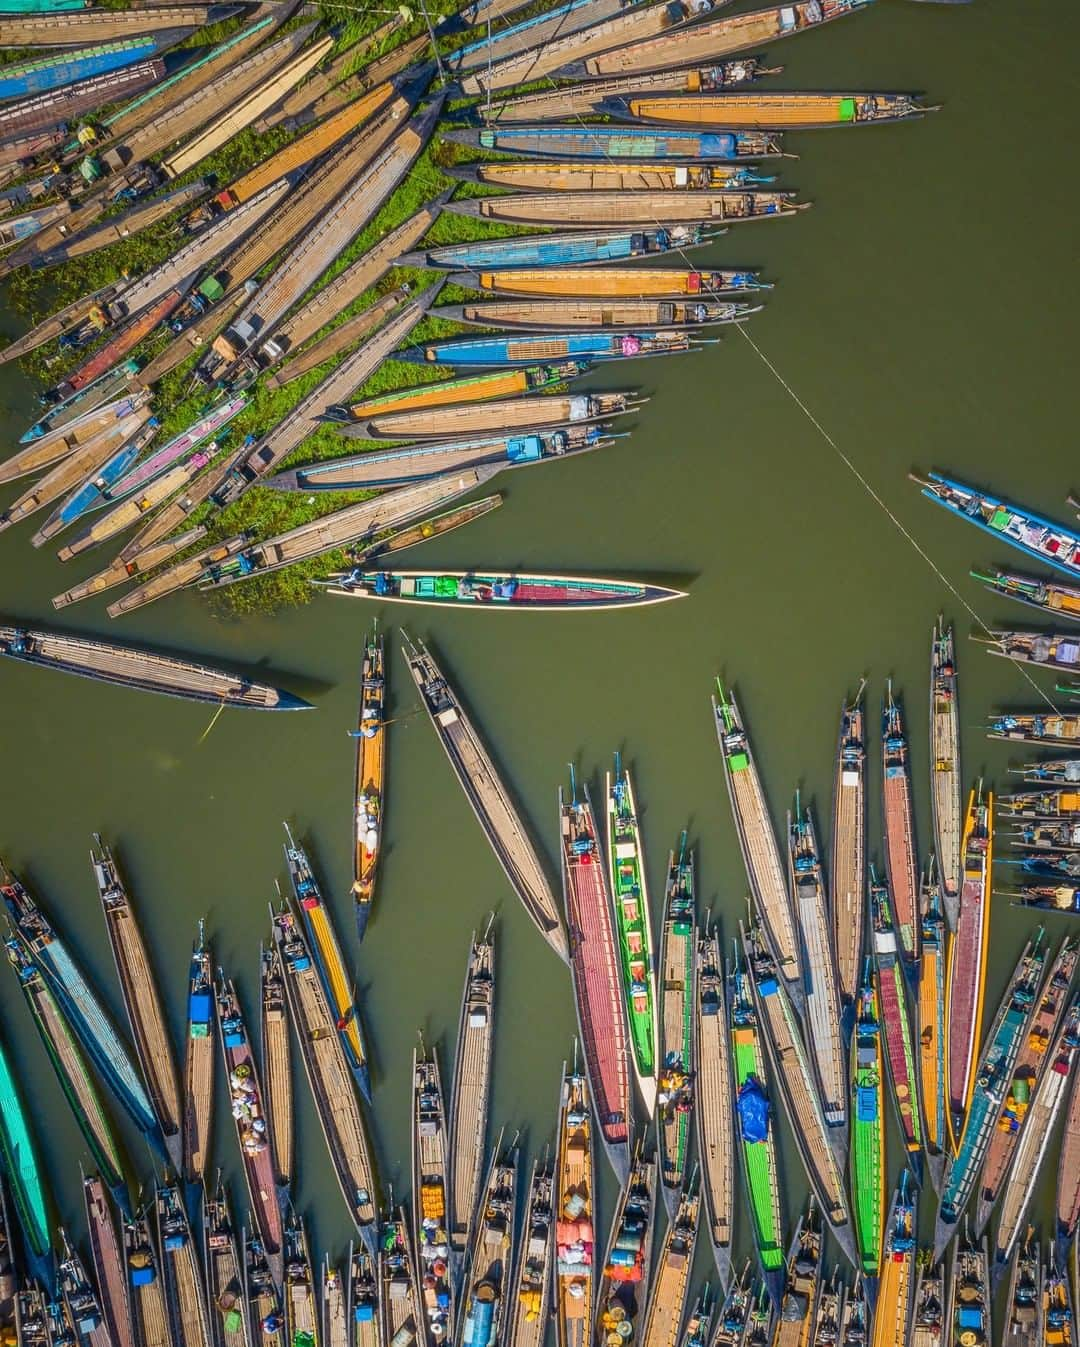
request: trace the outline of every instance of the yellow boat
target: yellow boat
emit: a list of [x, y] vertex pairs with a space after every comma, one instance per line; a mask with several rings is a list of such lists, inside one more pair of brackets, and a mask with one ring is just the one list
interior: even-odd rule
[[483, 374], [470, 374], [462, 377], [419, 385], [374, 397], [346, 407], [332, 407], [327, 410], [327, 419], [342, 422], [370, 419], [378, 415], [483, 401], [539, 391], [584, 373], [589, 368], [586, 362], [570, 360], [557, 365], [501, 370]]
[[603, 101], [597, 110], [619, 118], [661, 125], [720, 126], [726, 129], [807, 129], [868, 124], [912, 119], [937, 109], [920, 105], [912, 95], [900, 93], [870, 93], [866, 94], [794, 92], [730, 93], [629, 97]]
[[772, 176], [759, 174], [754, 167], [743, 164], [674, 164], [662, 162], [622, 161], [609, 158], [605, 160], [498, 161], [477, 163], [452, 169], [451, 175], [463, 181], [521, 191], [613, 191], [735, 189], [774, 180]]
[[563, 297], [575, 296], [661, 298], [684, 296], [725, 295], [741, 291], [769, 288], [768, 283], [760, 281], [758, 272], [747, 270], [695, 270], [684, 268], [654, 268], [620, 267], [579, 269], [571, 268], [537, 267], [475, 272], [454, 273], [448, 278], [451, 282], [482, 291], [526, 296]]
[[386, 762], [384, 641], [374, 629], [365, 643], [361, 682], [361, 702], [356, 739], [356, 791], [354, 807], [354, 877], [353, 892], [358, 933], [361, 941], [365, 933], [373, 900], [383, 823]]

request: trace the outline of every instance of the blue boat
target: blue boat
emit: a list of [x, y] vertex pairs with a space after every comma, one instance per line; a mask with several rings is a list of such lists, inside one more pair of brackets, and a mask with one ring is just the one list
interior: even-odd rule
[[12, 921], [45, 975], [52, 991], [65, 1016], [100, 1075], [157, 1153], [164, 1156], [163, 1141], [139, 1072], [97, 997], [46, 918], [20, 882], [0, 864], [0, 892]]
[[606, 17], [604, 0], [567, 0], [563, 4], [505, 28], [486, 33], [483, 38], [455, 49], [443, 58], [445, 64], [455, 71], [470, 70], [528, 47], [537, 45], [547, 37], [568, 35]]
[[464, 368], [508, 367], [534, 364], [539, 361], [583, 357], [595, 362], [690, 352], [705, 342], [680, 330], [628, 333], [591, 331], [469, 338], [455, 338], [412, 347], [395, 353], [395, 359], [420, 364], [438, 364]]
[[494, 238], [412, 251], [397, 259], [395, 265], [473, 271], [536, 267], [584, 266], [624, 261], [676, 252], [681, 255], [684, 251], [706, 245], [726, 232], [723, 228], [712, 229], [701, 226], [674, 226], [669, 228], [604, 230], [593, 233], [572, 232]]
[[140, 37], [109, 42], [6, 66], [0, 68], [0, 100], [14, 99], [47, 92], [88, 77], [99, 76], [149, 58], [174, 41], [176, 34], [171, 29], [165, 42], [163, 34], [150, 34]]
[[[66, 528], [88, 512], [106, 505], [109, 490], [137, 461], [148, 440], [140, 434], [128, 442], [104, 464], [93, 478], [85, 482], [50, 516], [49, 523], [56, 525], [58, 529]], [[156, 427], [156, 420], [152, 418], [146, 425]]]
[[34, 1142], [35, 1130], [26, 1111], [5, 1051], [0, 1044], [0, 1152], [24, 1238], [24, 1248], [30, 1273], [45, 1285], [51, 1285], [54, 1265], [50, 1238], [48, 1210], [44, 1177]]
[[934, 1259], [939, 1261], [955, 1232], [973, 1191], [1007, 1091], [1013, 1080], [1013, 1069], [1035, 1007], [1045, 959], [1040, 932], [1034, 943], [1029, 942], [1019, 961], [997, 1014], [978, 1065], [975, 1087], [957, 1149], [947, 1167], [935, 1226]]
[[908, 475], [923, 488], [922, 494], [955, 514], [1019, 550], [1051, 567], [1074, 577], [1080, 576], [1080, 533], [1070, 528], [980, 489], [931, 471], [925, 479], [914, 472]]
[[755, 130], [738, 132], [693, 130], [688, 128], [656, 129], [605, 124], [580, 126], [544, 125], [512, 125], [445, 131], [443, 138], [459, 144], [497, 153], [541, 156], [550, 159], [659, 160], [725, 162], [773, 157], [783, 154], [778, 133]]
[[139, 370], [139, 361], [128, 359], [62, 401], [50, 406], [48, 410], [39, 420], [20, 436], [19, 443], [26, 444], [68, 424], [105, 403], [121, 397], [128, 390]]

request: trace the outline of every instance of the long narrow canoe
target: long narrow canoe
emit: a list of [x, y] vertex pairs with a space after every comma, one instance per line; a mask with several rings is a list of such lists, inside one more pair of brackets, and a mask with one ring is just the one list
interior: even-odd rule
[[976, 1072], [977, 1087], [973, 1093], [956, 1150], [947, 1167], [935, 1227], [935, 1257], [939, 1258], [955, 1232], [975, 1187], [998, 1114], [1012, 1078], [1013, 1068], [1036, 1006], [1045, 956], [1039, 947], [1029, 942], [1020, 958], [995, 1017]]
[[417, 1262], [420, 1282], [424, 1289], [425, 1326], [423, 1339], [432, 1347], [454, 1339], [455, 1310], [454, 1281], [446, 1254], [450, 1179], [445, 1108], [437, 1057], [434, 1053], [429, 1054], [421, 1043], [413, 1055], [412, 1142], [412, 1227], [418, 1250]]
[[613, 158], [605, 161], [573, 160], [548, 160], [498, 161], [460, 166], [450, 171], [458, 180], [516, 191], [672, 191], [745, 188], [775, 181], [774, 177], [762, 174], [751, 164], [680, 164], [660, 162], [623, 161]]
[[[380, 422], [353, 422], [342, 426], [340, 432], [349, 438], [408, 440], [466, 439], [595, 421], [636, 411], [647, 399], [638, 399], [633, 394], [613, 391], [591, 394], [547, 394], [470, 403], [388, 416]], [[394, 431], [389, 435], [376, 433], [383, 429]]]
[[984, 803], [980, 784], [979, 790], [970, 793], [966, 812], [962, 845], [963, 875], [956, 927], [948, 936], [946, 1019], [948, 1029], [946, 1071], [948, 1098], [948, 1120], [952, 1147], [956, 1148], [973, 1091], [975, 1065], [980, 1047], [986, 972], [987, 941], [989, 929], [993, 815], [993, 794], [989, 793]]
[[772, 1341], [774, 1347], [807, 1347], [816, 1316], [816, 1310], [821, 1289], [823, 1240], [815, 1202], [811, 1196], [807, 1214], [800, 1218], [787, 1254], [782, 1295], [778, 1308], [778, 1322]]
[[41, 546], [44, 542], [91, 510], [96, 509], [105, 502], [113, 484], [135, 464], [143, 453], [144, 446], [141, 436], [136, 436], [120, 446], [88, 477], [58, 505], [31, 538], [31, 546]]
[[424, 1313], [409, 1231], [409, 1223], [402, 1208], [394, 1218], [383, 1224], [377, 1260], [381, 1338], [378, 1347], [389, 1347], [390, 1342], [422, 1341]]
[[543, 936], [562, 959], [568, 959], [566, 939], [557, 902], [539, 856], [491, 758], [438, 665], [424, 645], [403, 639], [403, 654], [437, 734], [461, 786], [510, 883]]
[[710, 230], [702, 226], [676, 226], [647, 227], [503, 237], [434, 247], [406, 254], [398, 259], [398, 265], [415, 265], [430, 269], [510, 269], [540, 267], [589, 267], [636, 261], [643, 258], [678, 253], [680, 257], [688, 251], [704, 246], [723, 233], [725, 229]]
[[508, 1295], [510, 1290], [516, 1221], [518, 1153], [515, 1147], [507, 1157], [493, 1159], [488, 1179], [483, 1191], [476, 1215], [475, 1234], [461, 1306], [461, 1342], [474, 1344], [496, 1343], [502, 1340], [508, 1313]]
[[785, 1261], [776, 1134], [776, 1110], [770, 1096], [762, 1031], [755, 1007], [749, 975], [736, 960], [726, 974], [735, 1126], [749, 1213], [759, 1266], [773, 1304], [779, 1306]]
[[743, 321], [763, 306], [708, 298], [694, 300], [604, 299], [589, 297], [568, 299], [497, 297], [437, 308], [432, 316], [447, 321], [488, 328], [542, 331], [560, 331], [581, 328], [593, 330], [636, 330], [642, 327], [703, 327]]
[[507, 1347], [543, 1347], [548, 1327], [552, 1280], [552, 1257], [554, 1245], [554, 1179], [550, 1159], [534, 1165], [527, 1192], [526, 1204], [513, 1271], [508, 1320], [505, 1337]]
[[495, 978], [494, 971], [494, 941], [490, 924], [484, 936], [471, 942], [458, 1025], [449, 1119], [448, 1165], [450, 1176], [448, 1228], [452, 1252], [462, 1257], [471, 1246], [474, 1222], [480, 1200], [489, 1113], [494, 1031]]
[[[149, 401], [150, 393], [144, 390], [137, 390], [112, 398], [103, 404], [86, 410], [71, 420], [27, 441], [25, 445], [0, 463], [0, 482], [4, 483], [51, 466], [73, 454], [80, 446], [88, 445], [100, 436], [111, 433], [113, 440], [129, 437], [131, 430], [129, 418]], [[122, 438], [119, 433], [122, 428], [125, 433]]]
[[608, 1335], [617, 1332], [628, 1347], [640, 1345], [651, 1271], [653, 1236], [656, 1213], [656, 1164], [652, 1158], [645, 1159], [639, 1147], [617, 1199], [603, 1261], [597, 1295], [596, 1340], [605, 1342]]
[[350, 1330], [352, 1326], [348, 1318], [347, 1287], [337, 1266], [331, 1268], [328, 1256], [324, 1256], [320, 1286], [320, 1298], [322, 1309], [321, 1336], [322, 1347], [352, 1347]]
[[[385, 533], [352, 552], [357, 565], [349, 572], [330, 572], [326, 578], [312, 583], [331, 592], [353, 596], [352, 585], [357, 585], [356, 593], [363, 597], [363, 576], [368, 575], [372, 584], [379, 585], [378, 576], [394, 577], [394, 584], [411, 578], [418, 582], [417, 593], [422, 587], [423, 572], [364, 572], [363, 564], [431, 540], [483, 517], [501, 505], [503, 497], [495, 493], [421, 520], [414, 524]], [[466, 579], [465, 573], [460, 573], [460, 579]], [[463, 591], [459, 599], [467, 598]], [[499, 579], [510, 576], [495, 576]]]
[[775, 963], [764, 942], [760, 926], [753, 925], [748, 929], [739, 924], [757, 1019], [768, 1053], [770, 1069], [791, 1125], [805, 1173], [841, 1250], [854, 1266], [858, 1264], [848, 1203], [844, 1188], [842, 1161], [846, 1148], [847, 1128], [828, 1125], [796, 1015], [788, 995], [776, 975]]
[[[1049, 632], [1011, 631], [993, 631], [986, 640], [987, 653], [1019, 662], [1032, 664], [1055, 671], [1074, 673], [1080, 670], [1080, 646], [1075, 633], [1062, 634]], [[1075, 688], [1061, 688], [1058, 690], [1075, 692]]]
[[[1065, 942], [1050, 967], [1030, 1024], [1026, 1041], [1021, 1045], [1007, 1094], [1001, 1105], [987, 1150], [979, 1182], [973, 1224], [976, 1235], [981, 1235], [986, 1228], [996, 1202], [1005, 1195], [1006, 1204], [1015, 1187], [1023, 1185], [1027, 1177], [1014, 1167], [1020, 1144], [1033, 1121], [1043, 1131], [1043, 1082], [1049, 1072], [1058, 1070], [1058, 1035], [1070, 1005], [1070, 991], [1077, 964], [1078, 953], [1076, 942]], [[1060, 1083], [1060, 1093], [1064, 1095], [1064, 1083]], [[1007, 1217], [1003, 1208], [1002, 1221]]]
[[283, 1254], [280, 1249], [277, 1257], [279, 1272], [275, 1278], [258, 1237], [245, 1231], [242, 1238], [243, 1285], [249, 1323], [261, 1325], [263, 1347], [286, 1347], [285, 1321], [281, 1279]]
[[951, 930], [957, 923], [962, 867], [962, 813], [957, 685], [953, 629], [939, 621], [934, 628], [931, 655], [930, 711], [930, 751], [931, 793], [937, 866], [946, 916]]
[[676, 1212], [669, 1225], [659, 1257], [646, 1312], [641, 1342], [642, 1347], [679, 1347], [681, 1337], [680, 1332], [685, 1315], [698, 1234], [701, 1199], [695, 1185], [683, 1191]]
[[685, 830], [677, 853], [671, 851], [668, 861], [658, 979], [659, 1069], [656, 1122], [661, 1188], [670, 1219], [674, 1213], [687, 1171], [697, 1087], [694, 1046], [697, 988], [695, 978], [698, 942], [695, 902], [695, 873], [693, 852], [687, 852]]
[[630, 774], [616, 754], [614, 775], [607, 773], [605, 789], [606, 811], [606, 854], [615, 925], [619, 943], [621, 984], [638, 1087], [649, 1120], [656, 1110], [658, 1047], [658, 1003], [656, 991], [654, 943], [652, 934], [644, 849]]
[[560, 1098], [555, 1180], [556, 1249], [553, 1294], [557, 1347], [586, 1347], [592, 1341], [595, 1282], [595, 1234], [596, 1200], [594, 1115], [586, 1076], [575, 1069], [568, 1073], [564, 1066]]
[[711, 1340], [713, 1319], [715, 1311], [714, 1298], [710, 1287], [707, 1283], [694, 1301], [686, 1320], [680, 1341], [682, 1347], [707, 1347]]
[[[354, 425], [362, 429], [362, 438], [378, 439], [435, 437], [439, 432], [428, 430], [428, 415], [501, 400], [508, 408], [512, 399], [554, 389], [588, 371], [585, 362], [570, 361], [560, 365], [545, 365], [424, 383], [376, 396], [351, 405], [328, 408], [325, 419], [348, 428], [342, 433], [351, 433]], [[411, 430], [421, 431], [420, 435], [407, 434]]]
[[170, 1160], [177, 1171], [182, 1167], [182, 1111], [173, 1049], [155, 974], [129, 897], [121, 879], [110, 848], [96, 835], [90, 859], [103, 911], [116, 971], [140, 1065]]
[[193, 951], [189, 974], [187, 1029], [185, 1041], [182, 1130], [183, 1146], [183, 1175], [186, 1183], [199, 1184], [205, 1176], [210, 1147], [214, 1088], [214, 1066], [215, 1048], [213, 1034], [214, 1001], [211, 952], [205, 944], [203, 923], [200, 919], [198, 940]]
[[198, 1252], [178, 1184], [157, 1187], [156, 1202], [158, 1238], [165, 1292], [173, 1328], [175, 1347], [211, 1347], [205, 1290]]
[[19, 443], [24, 445], [58, 435], [61, 431], [73, 429], [76, 424], [84, 425], [93, 412], [98, 411], [125, 397], [136, 397], [139, 392], [138, 387], [139, 362], [132, 359], [124, 362], [68, 399], [49, 407], [39, 420], [20, 436]]
[[674, 129], [628, 128], [611, 125], [564, 127], [545, 124], [535, 125], [492, 126], [480, 130], [444, 132], [444, 139], [466, 146], [497, 153], [538, 156], [548, 159], [562, 159], [642, 161], [699, 161], [720, 163], [776, 157], [782, 154], [781, 137], [759, 132], [722, 133]]
[[[994, 1237], [993, 1269], [997, 1276], [1008, 1262], [1016, 1242], [1024, 1230], [1035, 1191], [1064, 1106], [1080, 1052], [1080, 1002], [1074, 998], [1047, 1053], [1047, 1070], [1034, 1087], [1027, 1120], [1019, 1141], [1001, 1204], [1000, 1217]], [[1065, 1173], [1066, 1192], [1070, 1181], [1076, 1183]]]
[[0, 1155], [22, 1233], [27, 1266], [32, 1276], [51, 1286], [54, 1265], [45, 1172], [41, 1166], [35, 1140], [36, 1130], [27, 1111], [6, 1050], [0, 1043]]
[[291, 1050], [287, 1006], [282, 970], [277, 952], [260, 947], [260, 1023], [259, 1046], [265, 1085], [263, 1101], [273, 1163], [274, 1185], [279, 1192], [287, 1193], [291, 1185], [293, 1170], [293, 1102]]
[[1038, 578], [1012, 572], [994, 569], [988, 572], [969, 571], [970, 575], [981, 582], [992, 592], [1015, 600], [1044, 612], [1055, 619], [1062, 618], [1080, 622], [1080, 585], [1067, 585], [1053, 579]]
[[459, 74], [498, 62], [525, 51], [539, 51], [546, 43], [580, 32], [617, 15], [624, 7], [622, 0], [564, 0], [560, 5], [493, 31], [490, 24], [485, 35], [451, 51], [444, 59], [450, 69]]
[[15, 972], [49, 1059], [104, 1183], [117, 1206], [125, 1212], [129, 1210], [129, 1198], [120, 1155], [111, 1124], [91, 1075], [88, 1061], [63, 1010], [60, 998], [42, 970], [34, 961], [29, 947], [18, 933], [12, 932], [5, 944], [8, 958]]
[[903, 93], [808, 93], [775, 91], [771, 92], [702, 93], [686, 96], [675, 94], [628, 96], [605, 100], [598, 105], [597, 112], [621, 119], [661, 125], [719, 126], [727, 130], [742, 127], [793, 130], [876, 124], [915, 119], [934, 109], [920, 104], [914, 95]]
[[375, 628], [365, 637], [360, 682], [360, 701], [357, 730], [353, 733], [356, 741], [353, 831], [353, 851], [354, 855], [352, 891], [357, 932], [360, 940], [364, 938], [373, 903], [384, 821], [387, 760], [386, 743], [386, 674], [384, 637]]
[[1078, 1255], [1074, 1244], [1071, 1257], [1071, 1275], [1065, 1254], [1054, 1249], [1049, 1256], [1042, 1281], [1043, 1289], [1042, 1316], [1048, 1343], [1053, 1341], [1059, 1332], [1067, 1343], [1069, 1334], [1075, 1337], [1075, 1319], [1074, 1309], [1076, 1298]]
[[803, 981], [804, 971], [798, 936], [789, 898], [785, 873], [767, 800], [749, 738], [733, 693], [726, 693], [718, 678], [716, 696], [712, 698], [715, 727], [722, 753], [726, 785], [751, 893], [776, 957], [778, 969], [797, 1008], [801, 1010], [804, 1002]]
[[1080, 791], [1074, 782], [1071, 787], [1062, 784], [1050, 786], [1046, 788], [1002, 795], [997, 796], [998, 811], [1012, 819], [1024, 819], [1036, 822], [1061, 821], [1080, 815]]
[[729, 1287], [720, 1304], [712, 1341], [713, 1347], [741, 1347], [747, 1327], [753, 1300], [750, 1275], [750, 1264], [749, 1259], [740, 1274], [732, 1279]]
[[826, 877], [810, 810], [803, 811], [797, 795], [795, 816], [788, 815], [788, 849], [790, 890], [802, 948], [806, 1038], [825, 1121], [829, 1128], [845, 1132], [847, 1117], [847, 1089], [837, 972], [831, 941], [832, 928], [827, 909]]
[[336, 1019], [312, 961], [311, 951], [291, 911], [274, 913], [273, 936], [281, 961], [290, 1016], [300, 1046], [305, 1072], [344, 1202], [365, 1244], [374, 1240], [377, 1195], [371, 1147]]
[[964, 1336], [970, 1334], [974, 1344], [991, 1344], [994, 1340], [992, 1326], [992, 1296], [986, 1240], [976, 1243], [966, 1231], [958, 1235], [952, 1259], [951, 1284], [948, 1297], [949, 1317], [946, 1342], [950, 1345], [959, 1344]]
[[949, 1283], [945, 1261], [935, 1263], [929, 1258], [920, 1261], [916, 1282], [911, 1324], [911, 1347], [953, 1347], [947, 1336], [949, 1315], [948, 1293]]
[[1080, 743], [1080, 714], [1074, 713], [1059, 714], [1040, 712], [1026, 714], [1006, 712], [991, 718], [988, 729], [988, 738], [1026, 742], [1041, 745], [1074, 748]]
[[209, 1191], [204, 1189], [202, 1231], [203, 1257], [213, 1347], [248, 1347], [253, 1341], [247, 1303], [243, 1291], [243, 1272], [236, 1229], [233, 1222], [227, 1191], [219, 1173], [212, 1197]]
[[1061, 1256], [1080, 1226], [1080, 1073], [1076, 1074], [1067, 1104], [1060, 1151], [1056, 1190], [1055, 1239]]
[[232, 16], [238, 7], [230, 5], [166, 5], [162, 4], [121, 11], [98, 7], [86, 8], [76, 13], [36, 14], [8, 14], [0, 19], [0, 45], [7, 47], [41, 47], [87, 45], [126, 38], [163, 29], [199, 29]]
[[326, 592], [342, 596], [368, 598], [384, 603], [407, 603], [429, 606], [535, 611], [594, 611], [657, 603], [685, 596], [683, 592], [659, 586], [618, 579], [526, 574], [479, 569], [466, 572], [443, 571], [437, 572], [368, 570], [358, 567], [347, 573], [331, 574]]
[[355, 997], [355, 978], [345, 960], [330, 910], [324, 900], [305, 849], [296, 843], [286, 822], [285, 856], [295, 900], [316, 965], [326, 1002], [333, 1015], [344, 1058], [365, 1100], [371, 1101], [369, 1057], [362, 1026], [361, 1013]]
[[794, 191], [749, 191], [714, 189], [693, 193], [648, 190], [626, 193], [616, 191], [542, 192], [483, 196], [448, 202], [447, 211], [464, 217], [520, 225], [560, 225], [567, 228], [591, 229], [629, 224], [649, 226], [703, 223], [717, 225], [792, 216], [809, 207], [810, 202], [798, 202]]
[[907, 998], [907, 985], [897, 938], [888, 886], [877, 881], [876, 875], [871, 869], [870, 904], [873, 953], [876, 970], [885, 1055], [891, 1092], [902, 1139], [916, 1179], [921, 1179], [923, 1138], [913, 1037]]
[[319, 1310], [319, 1298], [316, 1294], [314, 1272], [306, 1229], [302, 1218], [291, 1208], [285, 1230], [285, 1272], [282, 1290], [284, 1303], [286, 1342], [293, 1344], [302, 1343], [310, 1347], [324, 1347], [321, 1341], [322, 1317]]
[[794, 4], [749, 11], [730, 17], [708, 18], [685, 29], [665, 31], [652, 38], [610, 48], [559, 68], [559, 75], [577, 78], [611, 77], [695, 65], [702, 61], [714, 61], [858, 12], [871, 0], [829, 0], [825, 5], [813, 0], [797, 0]]
[[539, 361], [581, 358], [593, 362], [688, 353], [696, 348], [695, 338], [684, 331], [647, 330], [634, 333], [571, 331], [559, 334], [547, 333], [499, 336], [494, 334], [477, 338], [452, 338], [412, 347], [396, 353], [396, 359], [418, 364], [437, 364], [473, 369], [504, 368], [516, 365], [531, 365]]
[[850, 1078], [852, 1095], [851, 1127], [850, 1186], [853, 1199], [855, 1227], [861, 1269], [868, 1299], [873, 1304], [881, 1267], [886, 1194], [885, 1179], [884, 1071], [879, 1004], [876, 982], [868, 959], [857, 997], [855, 1025], [852, 1037]]
[[123, 1238], [126, 1263], [130, 1285], [130, 1299], [136, 1347], [180, 1347], [173, 1331], [162, 1275], [160, 1252], [155, 1243], [147, 1213], [143, 1211], [130, 1220], [123, 1221]]
[[62, 1298], [64, 1329], [63, 1336], [69, 1340], [79, 1340], [86, 1347], [108, 1347], [111, 1341], [105, 1322], [100, 1298], [79, 1252], [70, 1242], [62, 1226], [58, 1233], [60, 1242], [60, 1259], [57, 1270], [57, 1288]]
[[872, 1309], [867, 1300], [866, 1289], [861, 1276], [857, 1274], [853, 1286], [846, 1292], [840, 1318], [840, 1342], [846, 1347], [867, 1347], [871, 1340], [872, 1322]]
[[[199, 581], [211, 567], [221, 567], [232, 557], [250, 546], [252, 535], [245, 533], [213, 543], [187, 555], [184, 559], [156, 572], [149, 578], [108, 605], [106, 610], [111, 619], [126, 614]], [[156, 547], [135, 560], [151, 554], [158, 554], [161, 562], [171, 561], [182, 548], [169, 547], [161, 555]], [[190, 543], [205, 537], [207, 529], [191, 530]], [[149, 565], [144, 571], [141, 567], [137, 570], [132, 569], [130, 575], [145, 575], [146, 570], [155, 569]], [[136, 565], [134, 560], [123, 567], [124, 574]]]
[[886, 870], [902, 957], [908, 965], [918, 958], [918, 868], [908, 744], [901, 705], [893, 697], [891, 680], [888, 681], [882, 716], [883, 811]]
[[946, 1154], [951, 1149], [946, 1099], [946, 1024], [946, 931], [938, 885], [932, 871], [924, 881], [921, 894], [921, 926], [920, 955], [916, 985], [916, 1033], [918, 1037], [920, 1096], [924, 1154], [934, 1190], [941, 1192]]
[[694, 1046], [695, 1133], [706, 1214], [708, 1236], [721, 1285], [726, 1287], [730, 1282], [734, 1218], [736, 1208], [734, 1115], [731, 1102], [734, 1098], [727, 1016], [727, 999], [718, 938], [715, 930], [703, 932], [698, 941], [695, 955]]
[[886, 1227], [881, 1275], [875, 1311], [872, 1347], [909, 1347], [909, 1334], [918, 1268], [918, 1248], [917, 1189], [910, 1188], [910, 1172], [906, 1169], [901, 1172], [900, 1182], [893, 1199]]
[[863, 695], [864, 681], [854, 699], [842, 705], [834, 784], [830, 887], [830, 903], [838, 985], [843, 1016], [848, 1020], [857, 995], [862, 963], [863, 931], [866, 905], [866, 758]]
[[280, 1285], [283, 1266], [283, 1226], [276, 1179], [274, 1153], [266, 1136], [267, 1118], [266, 1098], [261, 1085], [258, 1069], [234, 984], [221, 974], [216, 993], [218, 1029], [235, 1129], [247, 1188], [249, 1216], [258, 1237], [259, 1255], [265, 1262], [272, 1282]]
[[973, 523], [990, 534], [1052, 568], [1074, 577], [1080, 576], [1080, 533], [980, 489], [932, 472], [925, 478], [910, 473], [911, 478], [923, 487], [923, 494], [961, 518]]
[[579, 801], [573, 781], [570, 802], [566, 802], [561, 786], [558, 799], [564, 905], [569, 933], [570, 965], [578, 1025], [593, 1106], [605, 1152], [619, 1181], [624, 1183], [629, 1170], [632, 1117], [631, 1086], [632, 1053], [620, 988], [620, 952], [612, 917], [612, 904], [595, 816], [586, 787]]
[[449, 282], [492, 294], [551, 297], [630, 297], [649, 298], [719, 296], [772, 288], [757, 271], [744, 269], [700, 270], [672, 267], [665, 268], [597, 267], [584, 270], [547, 267], [482, 270], [453, 273], [448, 277]]

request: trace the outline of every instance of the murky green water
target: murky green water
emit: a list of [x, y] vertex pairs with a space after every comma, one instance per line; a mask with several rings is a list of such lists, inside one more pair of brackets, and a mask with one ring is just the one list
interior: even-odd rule
[[[969, 566], [1012, 558], [924, 501], [905, 477], [910, 466], [944, 466], [1066, 519], [1065, 494], [1075, 486], [1075, 173], [1069, 148], [1077, 16], [1046, 0], [940, 7], [885, 0], [865, 15], [776, 48], [784, 87], [924, 89], [944, 110], [914, 125], [790, 137], [801, 155], [782, 174], [816, 203], [800, 219], [733, 228], [709, 260], [763, 266], [778, 284], [749, 332], [894, 517], [873, 499], [739, 334], [692, 358], [611, 367], [602, 382], [652, 393], [631, 440], [577, 462], [507, 477], [503, 510], [419, 555], [424, 564], [485, 564], [680, 577], [690, 599], [637, 613], [565, 617], [388, 610], [393, 680], [388, 833], [376, 914], [361, 954], [350, 930], [351, 725], [362, 631], [376, 607], [326, 597], [299, 611], [233, 624], [213, 619], [198, 598], [176, 598], [114, 625], [98, 601], [64, 611], [62, 624], [262, 668], [319, 703], [317, 712], [289, 717], [225, 713], [205, 740], [207, 710], [5, 664], [0, 669], [4, 781], [0, 849], [32, 884], [119, 1014], [119, 1000], [86, 853], [95, 828], [117, 842], [178, 1037], [183, 1023], [187, 950], [199, 916], [207, 916], [216, 959], [237, 976], [250, 1009], [275, 879], [284, 880], [281, 820], [288, 817], [309, 842], [355, 960], [376, 1060], [375, 1125], [382, 1171], [398, 1199], [407, 1197], [409, 1061], [418, 1028], [438, 1044], [448, 1071], [470, 932], [496, 910], [499, 978], [494, 1120], [536, 1152], [552, 1138], [559, 1066], [572, 1049], [573, 1014], [567, 977], [507, 889], [410, 688], [393, 629], [400, 618], [428, 640], [462, 690], [553, 861], [556, 789], [571, 759], [597, 787], [616, 748], [634, 768], [656, 898], [667, 853], [685, 825], [699, 851], [702, 901], [733, 931], [745, 890], [708, 707], [711, 679], [719, 671], [738, 688], [779, 823], [798, 785], [826, 834], [839, 701], [866, 674], [872, 710], [891, 674], [910, 711], [920, 849], [930, 844], [925, 711], [930, 627], [939, 610], [958, 623], [965, 777], [1005, 782], [1009, 755], [979, 730], [991, 705], [1031, 706], [1036, 694], [1015, 669], [968, 642], [973, 609], [992, 625], [1025, 625], [1025, 609], [988, 598], [966, 575]], [[61, 1217], [81, 1229], [78, 1163], [85, 1153], [10, 976], [1, 975], [4, 1030], [34, 1110]], [[48, 622], [51, 596], [77, 579], [16, 529], [0, 538], [0, 612]], [[313, 1219], [319, 1249], [340, 1257], [349, 1235], [315, 1118], [301, 1089], [299, 1207]], [[999, 995], [1028, 922], [1000, 903], [994, 912], [989, 993]], [[32, 410], [32, 390], [8, 368], [1, 389], [13, 441]], [[879, 857], [877, 752], [873, 752], [871, 854]], [[804, 1190], [789, 1146], [786, 1192], [793, 1212]], [[217, 1156], [230, 1174], [237, 1169], [222, 1110]], [[133, 1173], [150, 1176], [146, 1152], [132, 1144]]]

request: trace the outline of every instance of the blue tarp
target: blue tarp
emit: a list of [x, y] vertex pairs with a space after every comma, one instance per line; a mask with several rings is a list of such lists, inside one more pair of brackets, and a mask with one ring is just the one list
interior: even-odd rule
[[752, 1076], [745, 1081], [739, 1092], [737, 1103], [741, 1134], [744, 1142], [765, 1142], [768, 1137], [770, 1108], [768, 1099], [756, 1078]]
[[192, 1023], [201, 1024], [210, 1022], [212, 1010], [212, 1000], [209, 992], [197, 992], [189, 995], [189, 1019]]

